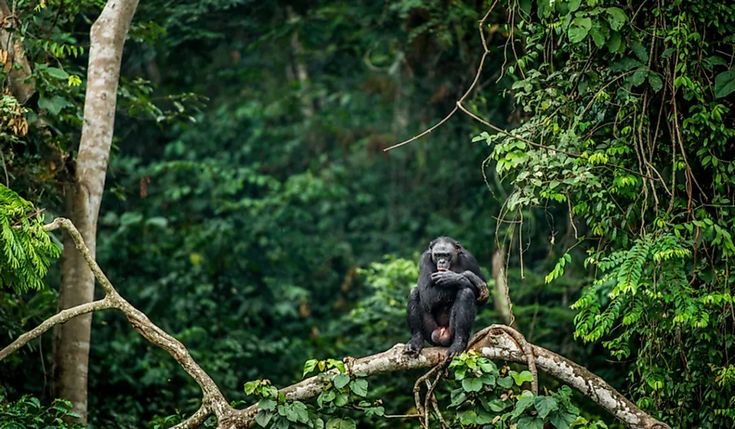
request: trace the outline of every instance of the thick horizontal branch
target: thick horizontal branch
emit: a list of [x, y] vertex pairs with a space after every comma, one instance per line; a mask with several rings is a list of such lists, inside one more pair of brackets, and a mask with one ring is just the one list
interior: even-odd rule
[[[638, 408], [599, 377], [577, 364], [542, 347], [531, 345], [537, 366], [542, 371], [577, 389], [621, 421], [629, 428], [644, 429], [670, 429], [668, 425], [655, 419]], [[423, 349], [419, 356], [414, 358], [404, 354], [404, 344], [398, 344], [387, 351], [351, 361], [351, 371], [357, 375], [364, 376], [436, 366], [445, 359], [447, 349], [435, 347]], [[524, 364], [528, 362], [521, 345], [507, 332], [513, 328], [502, 325], [492, 325], [478, 332], [471, 342], [470, 349], [492, 359], [500, 359]], [[280, 390], [290, 400], [309, 400], [319, 395], [329, 383], [333, 374], [326, 373], [311, 377]], [[253, 427], [255, 416], [259, 410], [257, 404], [236, 412], [235, 427], [240, 428]]]

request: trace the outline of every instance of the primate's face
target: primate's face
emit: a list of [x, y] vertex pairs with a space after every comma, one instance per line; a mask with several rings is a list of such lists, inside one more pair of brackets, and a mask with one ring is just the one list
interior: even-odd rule
[[435, 264], [438, 271], [448, 271], [457, 259], [457, 248], [450, 242], [442, 240], [434, 244], [434, 245], [431, 249], [432, 260]]

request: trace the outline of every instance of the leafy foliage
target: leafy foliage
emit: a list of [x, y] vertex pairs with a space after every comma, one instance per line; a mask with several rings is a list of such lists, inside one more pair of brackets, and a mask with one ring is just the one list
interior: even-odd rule
[[[356, 422], [351, 418], [337, 415], [338, 410], [349, 407], [359, 410], [367, 417], [383, 415], [384, 411], [379, 401], [373, 402], [366, 400], [368, 393], [368, 380], [348, 374], [345, 365], [342, 361], [331, 359], [325, 360], [308, 360], [304, 366], [304, 376], [315, 371], [328, 379], [325, 388], [315, 401], [316, 406], [298, 401], [287, 401], [286, 397], [275, 388], [266, 380], [255, 380], [245, 384], [245, 393], [259, 398], [258, 405], [260, 409], [255, 418], [256, 423], [261, 427], [282, 428], [295, 427], [352, 429], [356, 428]], [[327, 416], [326, 423], [322, 416]], [[328, 374], [323, 373], [330, 370]]]
[[523, 389], [524, 384], [532, 382], [532, 374], [527, 371], [518, 372], [506, 366], [499, 368], [493, 361], [473, 353], [463, 353], [452, 361], [449, 367], [453, 372], [453, 379], [449, 384], [451, 391], [451, 403], [448, 408], [455, 410], [452, 427], [470, 428], [492, 426], [498, 428], [522, 427], [527, 428], [542, 428], [549, 423], [558, 429], [575, 428], [606, 428], [605, 423], [598, 420], [588, 420], [580, 416], [580, 410], [572, 403], [572, 390], [565, 385], [548, 395], [535, 395], [531, 392]]
[[[474, 139], [490, 143], [497, 170], [515, 187], [506, 204], [510, 211], [562, 203], [569, 211], [573, 236], [587, 248], [585, 264], [594, 278], [576, 303], [576, 336], [590, 342], [602, 341], [615, 357], [631, 359], [630, 374], [639, 403], [674, 426], [708, 425], [722, 428], [733, 424], [726, 411], [732, 407], [733, 386], [715, 384], [716, 375], [729, 365], [728, 350], [735, 347], [733, 301], [735, 282], [729, 274], [734, 250], [731, 233], [735, 227], [732, 140], [735, 135], [730, 63], [735, 33], [735, 8], [729, 2], [657, 2], [643, 8], [611, 1], [521, 2], [509, 6], [518, 23], [514, 32], [525, 48], [505, 70], [514, 77], [513, 92], [518, 106], [526, 113], [520, 125], [507, 134], [481, 134]], [[547, 277], [549, 281], [561, 276], [567, 253]]]
[[58, 399], [54, 400], [48, 407], [44, 406], [38, 398], [31, 396], [25, 395], [14, 401], [9, 401], [5, 394], [0, 394], [0, 422], [3, 428], [44, 429], [82, 429], [84, 425], [73, 423], [67, 423], [68, 420], [78, 417], [72, 410], [71, 402]]
[[52, 261], [60, 255], [60, 247], [52, 241], [50, 236], [43, 228], [43, 215], [28, 202], [7, 187], [0, 185], [0, 256], [4, 260], [0, 267], [0, 286], [13, 289], [20, 292], [30, 289], [38, 290], [44, 288], [44, 278]]

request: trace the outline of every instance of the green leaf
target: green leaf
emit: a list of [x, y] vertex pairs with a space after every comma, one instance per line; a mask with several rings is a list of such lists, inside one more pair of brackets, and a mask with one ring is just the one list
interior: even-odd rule
[[264, 399], [260, 401], [259, 401], [258, 405], [262, 410], [273, 411], [276, 407], [277, 403], [275, 400], [271, 399]]
[[348, 395], [341, 392], [336, 392], [336, 397], [334, 401], [335, 406], [339, 407], [343, 407], [349, 403], [349, 397]]
[[46, 70], [47, 74], [52, 77], [61, 80], [67, 80], [69, 76], [69, 74], [63, 70], [55, 67], [47, 67]]
[[348, 375], [344, 374], [338, 374], [338, 375], [334, 377], [333, 382], [336, 388], [340, 389], [346, 386], [350, 381], [350, 379]]
[[500, 399], [495, 399], [487, 403], [487, 405], [492, 412], [498, 413], [502, 411], [508, 407], [509, 403]]
[[288, 429], [289, 427], [289, 423], [287, 419], [281, 418], [277, 418], [274, 423], [272, 427], [272, 429]]
[[570, 428], [571, 424], [577, 419], [577, 415], [570, 413], [566, 411], [558, 411], [552, 413], [549, 421], [553, 424], [556, 429], [566, 429]]
[[295, 401], [292, 405], [292, 409], [295, 415], [295, 421], [297, 422], [306, 424], [309, 420], [308, 410], [305, 404], [299, 401]]
[[534, 405], [540, 418], [545, 419], [552, 411], [556, 411], [558, 408], [558, 404], [555, 398], [548, 396], [539, 396], [535, 398]]
[[454, 389], [451, 393], [450, 397], [451, 397], [450, 407], [457, 407], [466, 401], [467, 397], [466, 392], [462, 389]]
[[507, 389], [511, 388], [513, 385], [513, 380], [512, 378], [508, 376], [509, 377], [504, 377], [500, 378], [497, 380], [497, 384], [501, 387]]
[[603, 47], [609, 35], [609, 31], [607, 27], [602, 22], [596, 21], [590, 30], [590, 35], [597, 48], [599, 49]]
[[250, 381], [245, 383], [244, 386], [244, 391], [246, 395], [250, 395], [253, 394], [256, 389], [260, 384], [260, 380], [253, 380], [255, 381]]
[[482, 379], [474, 378], [466, 378], [462, 380], [462, 386], [465, 391], [470, 392], [478, 392], [482, 389], [483, 385]]
[[487, 385], [491, 387], [494, 387], [496, 383], [496, 376], [495, 376], [491, 374], [483, 374], [482, 376], [478, 378], [484, 385]]
[[495, 418], [495, 415], [489, 413], [483, 410], [479, 410], [477, 413], [477, 416], [475, 420], [475, 424], [480, 425], [488, 425], [492, 423]]
[[648, 63], [649, 55], [648, 57], [648, 52], [645, 47], [644, 47], [640, 41], [636, 41], [632, 44], [631, 48], [634, 53], [639, 60], [643, 63]]
[[326, 425], [326, 429], [356, 429], [356, 423], [350, 419], [333, 418], [328, 420]]
[[484, 361], [479, 364], [481, 370], [486, 373], [493, 374], [497, 375], [498, 372], [497, 367], [494, 362], [490, 361]]
[[368, 390], [368, 381], [364, 379], [356, 379], [350, 383], [350, 388], [354, 394], [361, 397], [366, 397]]
[[459, 413], [459, 419], [460, 423], [464, 426], [468, 426], [476, 424], [477, 417], [477, 413], [473, 410], [469, 410]]
[[634, 88], [635, 87], [641, 85], [645, 80], [648, 75], [648, 69], [644, 67], [639, 67], [628, 80]]
[[51, 115], [58, 115], [63, 108], [72, 105], [66, 98], [56, 95], [55, 95], [50, 98], [43, 96], [39, 98], [38, 105], [39, 108], [47, 110]]
[[532, 382], [533, 380], [533, 375], [528, 371], [523, 371], [519, 373], [515, 372], [511, 372], [511, 375], [516, 385], [519, 386], [526, 382]]
[[258, 425], [262, 427], [266, 427], [271, 420], [274, 414], [273, 412], [261, 409], [255, 416], [255, 420]]
[[512, 411], [511, 415], [513, 419], [517, 419], [524, 411], [533, 406], [535, 398], [533, 394], [529, 391], [523, 391], [518, 400], [513, 411]]
[[465, 378], [466, 374], [467, 368], [463, 366], [464, 367], [457, 368], [454, 373], [455, 380], [461, 380]]
[[634, 69], [634, 68], [643, 66], [642, 62], [632, 58], [626, 57], [615, 62], [610, 65], [610, 69], [615, 72], [625, 72]]
[[606, 9], [607, 16], [607, 20], [611, 28], [616, 31], [620, 29], [627, 20], [627, 17], [625, 13], [621, 8], [617, 7], [610, 7]]
[[734, 91], [735, 91], [735, 70], [730, 70], [718, 74], [715, 78], [715, 84], [714, 88], [715, 96], [718, 98], [726, 97]]
[[578, 43], [584, 40], [587, 36], [592, 26], [592, 22], [590, 18], [577, 16], [573, 19], [569, 28], [567, 32], [569, 39], [571, 43]]
[[314, 359], [310, 359], [305, 362], [303, 372], [303, 376], [305, 376], [310, 373], [314, 371], [317, 365], [318, 361], [318, 360]]
[[544, 425], [544, 420], [536, 417], [525, 416], [519, 419], [517, 427], [527, 429], [543, 429]]
[[369, 407], [365, 409], [365, 414], [367, 417], [376, 416], [384, 416], [385, 412], [385, 411], [384, 407], [380, 406], [376, 406], [374, 407]]
[[537, 0], [537, 11], [538, 15], [542, 18], [546, 18], [550, 16], [553, 10], [553, 6], [550, 4], [549, 0]]
[[532, 4], [531, 0], [520, 0], [519, 3], [519, 8], [523, 14], [524, 13], [527, 17], [531, 12]]
[[606, 45], [608, 49], [611, 53], [615, 53], [619, 51], [622, 45], [622, 38], [619, 32], [613, 31], [607, 40], [607, 44]]
[[325, 405], [323, 404], [328, 404], [335, 400], [336, 396], [335, 390], [332, 389], [325, 392], [322, 392], [317, 399], [317, 403], [319, 407], [323, 407]]
[[659, 73], [653, 72], [649, 72], [648, 75], [648, 82], [654, 92], [658, 92], [662, 89], [663, 85], [663, 81], [661, 76]]

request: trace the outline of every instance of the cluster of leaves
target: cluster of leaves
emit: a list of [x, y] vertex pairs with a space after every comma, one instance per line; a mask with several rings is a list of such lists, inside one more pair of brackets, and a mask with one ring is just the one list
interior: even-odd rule
[[545, 395], [536, 395], [522, 388], [533, 380], [530, 371], [516, 371], [507, 366], [499, 368], [494, 362], [475, 353], [463, 353], [452, 361], [449, 367], [453, 373], [453, 377], [450, 381], [451, 397], [450, 409], [456, 409], [451, 426], [467, 428], [482, 427], [506, 428], [517, 427], [542, 429], [549, 423], [558, 429], [576, 428], [597, 429], [607, 428], [603, 421], [596, 420], [588, 420], [580, 415], [580, 410], [572, 403], [572, 390], [564, 385], [556, 391]]
[[577, 336], [588, 342], [602, 341], [615, 356], [631, 359], [630, 372], [638, 402], [674, 426], [732, 426], [734, 384], [730, 381], [715, 382], [729, 367], [728, 349], [735, 347], [733, 300], [735, 286], [730, 263], [735, 255], [731, 231], [735, 230], [735, 165], [732, 142], [735, 137], [732, 56], [735, 52], [735, 7], [728, 2], [655, 2], [645, 7], [605, 0], [572, 0], [553, 2], [517, 2], [508, 7], [517, 24], [511, 37], [519, 38], [524, 48], [506, 70], [514, 76], [513, 92], [519, 107], [526, 113], [521, 124], [507, 134], [481, 134], [474, 139], [490, 144], [498, 173], [507, 178], [514, 189], [506, 203], [509, 210], [519, 212], [530, 207], [558, 205], [568, 210], [574, 251], [567, 249], [546, 280], [559, 279], [574, 260], [584, 261], [594, 278], [575, 305]]
[[[266, 380], [257, 380], [246, 383], [244, 388], [246, 395], [257, 397], [259, 410], [254, 420], [259, 426], [282, 429], [304, 427], [320, 429], [356, 429], [356, 421], [349, 417], [336, 415], [345, 413], [343, 408], [348, 408], [358, 412], [368, 418], [372, 416], [381, 416], [385, 413], [380, 401], [367, 401], [368, 389], [368, 380], [349, 373], [344, 362], [334, 359], [318, 360], [314, 359], [306, 362], [304, 366], [304, 377], [315, 372], [317, 377], [324, 380], [324, 388], [313, 404], [307, 404], [297, 400], [291, 401], [287, 399], [284, 393], [280, 392]], [[326, 421], [321, 416], [328, 416]]]
[[0, 258], [4, 259], [0, 267], [0, 287], [7, 288], [20, 292], [30, 289], [40, 290], [45, 286], [44, 279], [50, 265], [60, 254], [60, 247], [52, 241], [50, 235], [44, 230], [43, 215], [33, 205], [5, 186], [0, 183]]
[[406, 300], [411, 288], [415, 286], [418, 275], [418, 266], [415, 260], [399, 258], [387, 258], [382, 262], [376, 262], [365, 268], [360, 268], [357, 273], [364, 295], [347, 314], [335, 320], [330, 332], [334, 332], [336, 345], [347, 354], [369, 354], [385, 350], [395, 344], [396, 341], [407, 338], [408, 332], [406, 325]]
[[2, 393], [0, 393], [0, 423], [3, 428], [12, 429], [80, 429], [85, 426], [72, 422], [79, 416], [72, 411], [72, 406], [70, 402], [59, 399], [54, 400], [48, 407], [43, 406], [38, 398], [31, 396], [25, 395], [15, 401], [11, 401]]
[[6, 18], [8, 31], [6, 35], [23, 48], [10, 55], [6, 52], [0, 52], [5, 67], [0, 68], [0, 88], [3, 94], [0, 104], [0, 139], [6, 185], [12, 184], [13, 188], [35, 202], [46, 192], [45, 206], [53, 207], [62, 200], [54, 189], [68, 172], [64, 165], [67, 151], [71, 150], [79, 135], [82, 119], [84, 68], [83, 64], [88, 32], [77, 29], [80, 22], [87, 22], [98, 12], [99, 2], [95, 0], [75, 1], [60, 0], [51, 2], [21, 1], [13, 2], [12, 9], [13, 15]]

